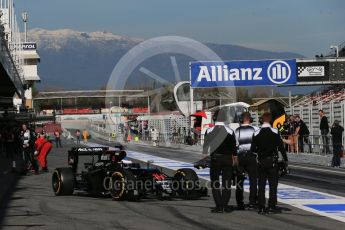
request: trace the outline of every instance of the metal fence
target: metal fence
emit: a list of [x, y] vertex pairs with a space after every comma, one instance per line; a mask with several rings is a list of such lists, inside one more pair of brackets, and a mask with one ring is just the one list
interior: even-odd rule
[[[336, 101], [338, 100], [332, 100], [328, 102], [325, 102], [321, 100], [319, 101], [315, 101], [315, 103], [300, 104], [298, 103], [294, 105], [290, 108], [286, 108], [285, 110], [288, 115], [300, 115], [301, 118], [305, 123], [309, 129], [311, 135], [321, 135], [319, 127], [320, 123], [319, 110], [322, 109], [327, 117], [329, 122], [330, 128], [333, 123], [336, 120], [340, 121], [340, 125], [344, 126], [345, 122], [345, 100]], [[343, 135], [343, 144], [345, 140]]]
[[[298, 154], [303, 153], [308, 154], [321, 155], [325, 156], [326, 155], [333, 154], [333, 148], [332, 137], [329, 135], [308, 135], [300, 137], [295, 135], [295, 139], [293, 143], [287, 143], [285, 144], [286, 148], [287, 151], [293, 153]], [[289, 136], [283, 136], [283, 139], [288, 142], [292, 140], [293, 138], [292, 134]], [[303, 146], [301, 146], [301, 142], [299, 141], [303, 141]], [[298, 139], [301, 138], [301, 140]]]

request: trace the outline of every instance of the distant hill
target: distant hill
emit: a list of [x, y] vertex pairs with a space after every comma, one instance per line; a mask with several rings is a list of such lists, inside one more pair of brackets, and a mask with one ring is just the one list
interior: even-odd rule
[[[105, 86], [107, 82], [111, 72], [116, 64], [125, 53], [144, 40], [131, 38], [107, 32], [97, 32], [87, 33], [66, 29], [56, 30], [52, 31], [41, 29], [33, 29], [29, 31], [29, 40], [37, 42], [39, 54], [41, 58], [41, 62], [39, 66], [39, 73], [42, 81], [38, 86], [39, 89], [63, 89], [67, 90], [86, 89], [99, 89]], [[211, 44], [205, 44], [216, 53], [224, 60], [284, 58], [301, 58], [299, 54], [287, 52], [273, 52], [253, 49], [235, 45]], [[169, 56], [171, 54], [165, 54], [156, 56], [142, 63], [147, 69], [173, 83], [175, 80]], [[146, 86], [150, 84], [156, 84], [152, 80], [139, 71], [135, 71], [129, 80], [128, 87]], [[192, 61], [190, 57], [179, 55], [175, 55], [182, 80], [189, 80], [188, 63]]]

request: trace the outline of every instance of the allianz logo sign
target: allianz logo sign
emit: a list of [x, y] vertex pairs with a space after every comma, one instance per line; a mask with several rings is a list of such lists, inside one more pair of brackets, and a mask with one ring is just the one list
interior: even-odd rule
[[286, 82], [290, 79], [291, 75], [291, 69], [289, 65], [289, 64], [284, 61], [273, 61], [269, 66], [267, 70], [267, 75], [272, 82], [278, 84], [282, 84]]
[[253, 68], [248, 67], [246, 68], [230, 68], [226, 65], [200, 66], [199, 73], [197, 78], [197, 82], [205, 81], [209, 82], [236, 81], [260, 81], [267, 76], [269, 80], [275, 84], [282, 84], [286, 82], [290, 79], [291, 75], [291, 69], [288, 63], [284, 61], [279, 60], [277, 61], [273, 61], [268, 67], [265, 75], [265, 69], [261, 67]]

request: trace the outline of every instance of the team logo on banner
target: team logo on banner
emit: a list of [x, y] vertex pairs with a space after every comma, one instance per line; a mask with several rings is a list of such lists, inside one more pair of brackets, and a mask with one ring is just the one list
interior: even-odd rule
[[309, 77], [318, 76], [320, 77], [325, 76], [325, 67], [323, 66], [300, 66], [302, 67], [298, 67], [298, 76], [301, 77]]
[[252, 86], [292, 85], [297, 83], [296, 65], [296, 60], [260, 60], [258, 61], [240, 61], [218, 62], [195, 62], [191, 63], [191, 85], [196, 88], [219, 87]]

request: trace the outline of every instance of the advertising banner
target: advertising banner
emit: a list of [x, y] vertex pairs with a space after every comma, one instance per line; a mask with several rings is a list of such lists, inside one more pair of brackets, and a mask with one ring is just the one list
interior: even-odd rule
[[264, 86], [272, 86], [293, 85], [297, 83], [296, 59], [291, 59], [289, 60], [259, 60], [237, 61], [213, 62], [192, 62], [190, 66], [191, 87], [195, 88], [229, 87]]

